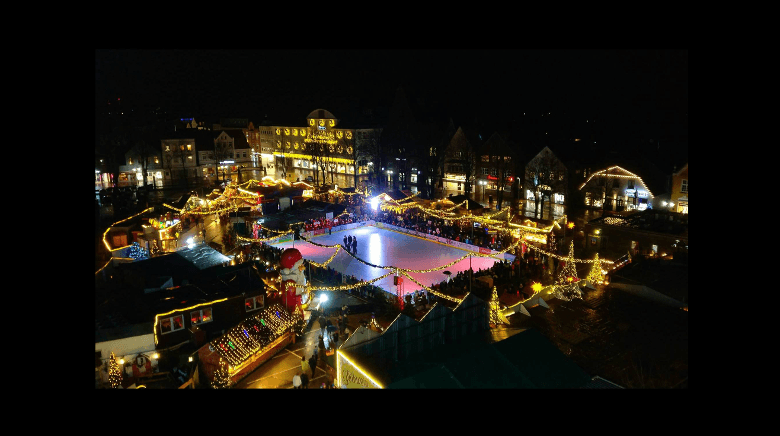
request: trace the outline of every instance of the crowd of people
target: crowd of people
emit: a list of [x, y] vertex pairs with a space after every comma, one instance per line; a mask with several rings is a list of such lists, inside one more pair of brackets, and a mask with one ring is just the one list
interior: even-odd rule
[[376, 220], [381, 222], [427, 234], [494, 250], [501, 250], [512, 243], [512, 235], [505, 235], [489, 234], [489, 228], [484, 226], [473, 228], [470, 220], [461, 219], [451, 221], [428, 216], [414, 209], [399, 215], [387, 212], [380, 213]]

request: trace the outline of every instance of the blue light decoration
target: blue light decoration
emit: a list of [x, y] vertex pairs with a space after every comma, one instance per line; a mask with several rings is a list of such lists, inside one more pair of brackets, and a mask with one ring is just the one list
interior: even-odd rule
[[275, 313], [277, 317], [281, 319], [281, 317], [279, 311], [276, 311]]
[[247, 337], [248, 339], [249, 335], [246, 329], [243, 329], [243, 331], [246, 337]]

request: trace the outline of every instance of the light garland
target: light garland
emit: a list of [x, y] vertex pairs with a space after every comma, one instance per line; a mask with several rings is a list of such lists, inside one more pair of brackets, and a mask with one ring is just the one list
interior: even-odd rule
[[[644, 186], [650, 196], [654, 198], [654, 196], [645, 183], [642, 178], [632, 172], [628, 171], [621, 167], [616, 165], [606, 169], [597, 172], [592, 174], [579, 188], [580, 191], [593, 177], [598, 176], [620, 178], [625, 178], [638, 179]], [[629, 174], [628, 175], [614, 174], [608, 174], [606, 173], [616, 168]]]
[[[159, 318], [179, 312], [185, 312], [193, 309], [198, 307], [210, 305], [218, 303], [226, 300], [229, 298], [223, 298], [209, 302], [197, 304], [186, 308], [180, 308], [172, 310], [168, 312], [155, 315], [155, 318], [153, 326], [155, 345], [158, 345], [158, 340], [156, 326], [157, 328]], [[186, 316], [186, 313], [181, 314]]]
[[121, 247], [115, 249], [111, 249], [107, 241], [106, 240], [106, 236], [110, 229], [114, 226], [121, 223], [129, 220], [145, 213], [154, 210], [154, 207], [150, 207], [134, 215], [122, 220], [118, 221], [114, 223], [106, 229], [103, 235], [103, 242], [107, 249], [111, 252], [129, 247], [131, 244]]

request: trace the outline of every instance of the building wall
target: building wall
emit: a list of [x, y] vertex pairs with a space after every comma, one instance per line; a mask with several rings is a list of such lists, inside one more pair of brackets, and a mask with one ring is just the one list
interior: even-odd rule
[[687, 213], [688, 209], [688, 192], [687, 188], [688, 176], [688, 165], [686, 164], [681, 170], [673, 175], [672, 180], [672, 192], [670, 196], [671, 201], [675, 204], [675, 211], [683, 213]]
[[[639, 179], [619, 178], [613, 177], [611, 190], [605, 195], [607, 204], [605, 209], [617, 211], [622, 210], [643, 210], [646, 208], [652, 208], [652, 202], [653, 198], [644, 183]], [[600, 191], [604, 196], [604, 187], [600, 185], [601, 177], [597, 176], [591, 179], [581, 188], [586, 206], [601, 208], [602, 204], [603, 198], [592, 194]], [[645, 204], [644, 208], [641, 204]]]

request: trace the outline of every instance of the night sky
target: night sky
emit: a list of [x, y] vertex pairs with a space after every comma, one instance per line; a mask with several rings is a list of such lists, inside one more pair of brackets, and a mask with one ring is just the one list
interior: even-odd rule
[[174, 116], [190, 116], [217, 120], [222, 117], [242, 117], [259, 124], [264, 116], [276, 122], [304, 122], [306, 114], [317, 108], [325, 108], [347, 123], [361, 107], [391, 107], [397, 87], [401, 85], [414, 108], [425, 107], [448, 113], [456, 123], [479, 123], [486, 131], [520, 129], [531, 132], [534, 138], [551, 129], [560, 141], [592, 131], [594, 125], [582, 124], [595, 119], [597, 135], [608, 147], [652, 147], [660, 140], [664, 145], [673, 143], [674, 160], [687, 161], [688, 50], [315, 50], [96, 50], [96, 109], [119, 97], [126, 104], [141, 108], [160, 107]]

